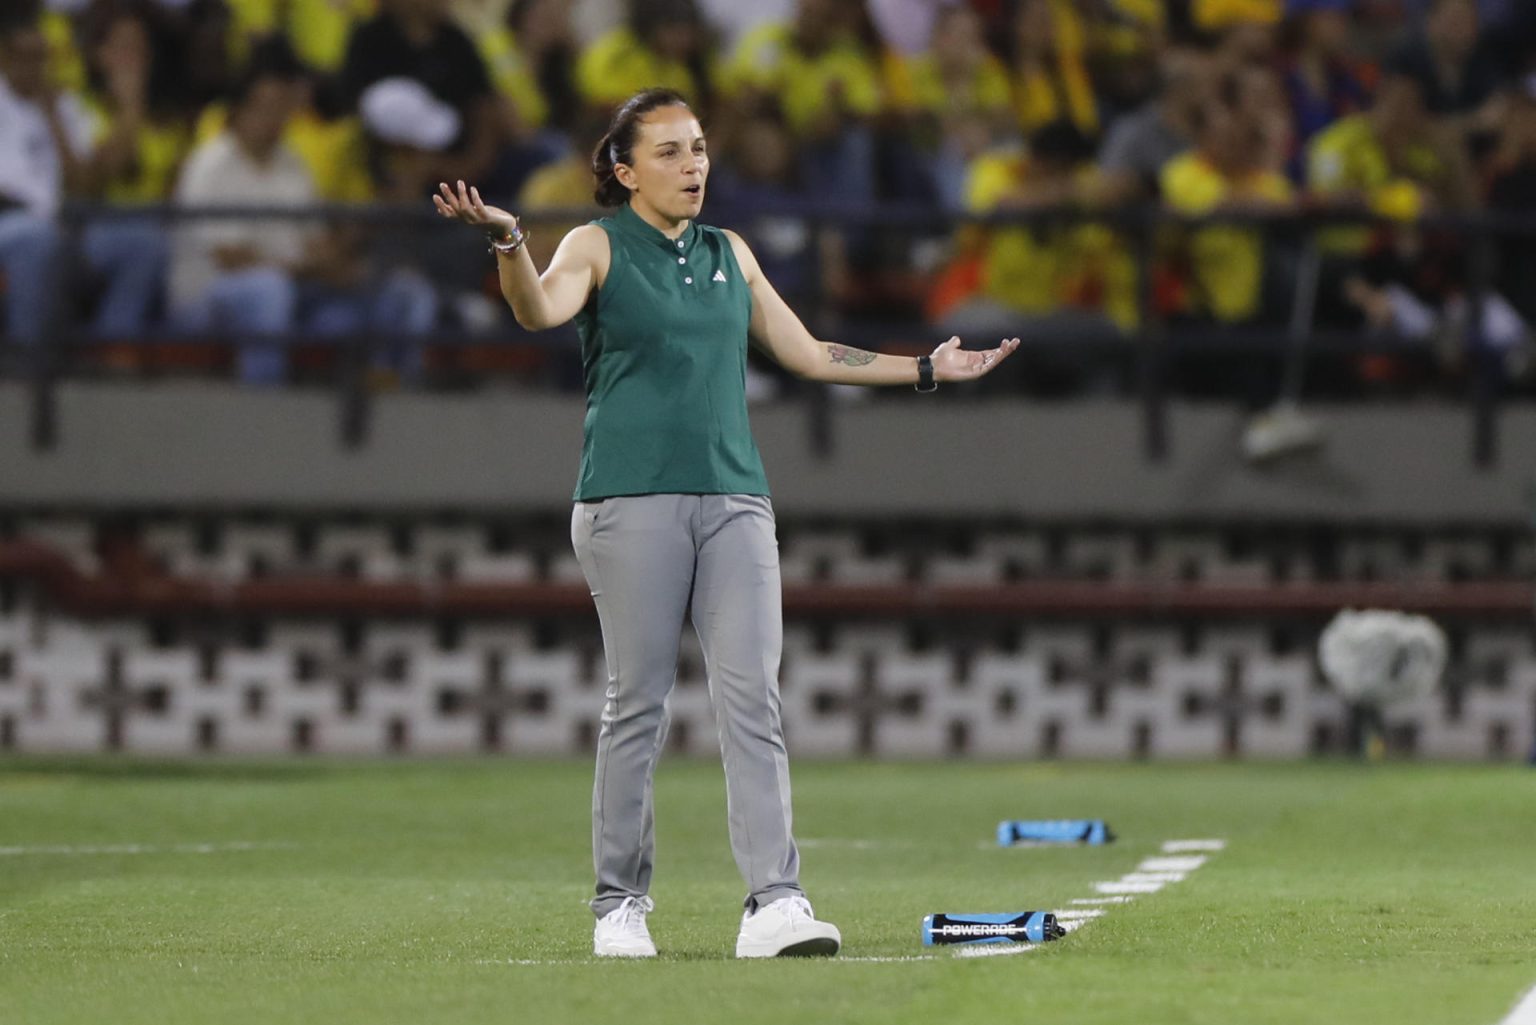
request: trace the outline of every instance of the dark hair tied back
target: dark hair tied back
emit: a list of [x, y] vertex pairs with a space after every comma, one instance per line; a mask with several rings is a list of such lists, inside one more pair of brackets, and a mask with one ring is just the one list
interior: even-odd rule
[[632, 164], [634, 144], [645, 116], [654, 110], [671, 106], [689, 106], [682, 94], [672, 89], [654, 88], [640, 92], [621, 105], [613, 115], [607, 131], [598, 142], [592, 155], [592, 167], [596, 183], [594, 197], [597, 203], [605, 207], [619, 207], [629, 201], [630, 191], [616, 178], [615, 167], [619, 164]]

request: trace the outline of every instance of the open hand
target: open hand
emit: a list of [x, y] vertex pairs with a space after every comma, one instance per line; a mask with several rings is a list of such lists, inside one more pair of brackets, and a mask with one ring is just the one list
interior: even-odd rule
[[519, 220], [508, 211], [484, 203], [475, 187], [467, 187], [463, 180], [458, 180], [456, 191], [445, 182], [440, 182], [438, 193], [433, 195], [434, 206], [442, 216], [491, 229], [500, 229], [499, 234], [510, 235]]
[[935, 380], [939, 382], [950, 382], [974, 380], [987, 374], [1019, 347], [1019, 338], [1005, 339], [995, 349], [971, 351], [961, 349], [959, 336], [954, 336], [936, 348], [931, 355]]

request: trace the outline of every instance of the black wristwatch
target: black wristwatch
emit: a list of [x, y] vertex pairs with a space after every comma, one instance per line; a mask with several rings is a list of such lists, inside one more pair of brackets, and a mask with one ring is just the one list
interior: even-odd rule
[[930, 356], [924, 355], [917, 358], [919, 380], [915, 387], [916, 391], [925, 393], [936, 391], [937, 385], [934, 377], [932, 360]]

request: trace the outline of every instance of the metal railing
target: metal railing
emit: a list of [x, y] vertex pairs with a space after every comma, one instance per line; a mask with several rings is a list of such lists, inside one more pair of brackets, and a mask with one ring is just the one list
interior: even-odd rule
[[[1113, 228], [1136, 260], [1137, 330], [1127, 333], [1107, 328], [1060, 338], [1032, 338], [1027, 344], [1038, 349], [1096, 347], [1133, 362], [1144, 427], [1145, 458], [1157, 462], [1168, 454], [1169, 365], [1177, 354], [1235, 349], [1283, 358], [1282, 396], [1300, 396], [1307, 359], [1313, 354], [1399, 353], [1423, 348], [1423, 343], [1386, 334], [1319, 330], [1313, 324], [1319, 272], [1317, 237], [1325, 229], [1346, 226], [1408, 226], [1361, 213], [1313, 210], [1302, 214], [1235, 214], [1190, 219], [1155, 207], [1110, 210], [1053, 209], [982, 217], [953, 215], [925, 207], [881, 204], [857, 207], [800, 201], [747, 208], [711, 207], [709, 222], [751, 231], [765, 219], [800, 221], [809, 230], [882, 235], [900, 242], [919, 238], [944, 239], [962, 225], [1036, 227], [1091, 223]], [[1194, 230], [1217, 225], [1261, 229], [1267, 250], [1288, 247], [1300, 272], [1291, 283], [1290, 315], [1266, 326], [1173, 326], [1157, 311], [1153, 270], [1167, 229]], [[1416, 228], [1455, 237], [1464, 253], [1467, 307], [1460, 347], [1468, 358], [1467, 401], [1472, 428], [1471, 459], [1482, 469], [1497, 465], [1499, 412], [1503, 400], [1502, 371], [1497, 355], [1477, 338], [1483, 307], [1493, 288], [1499, 246], [1514, 243], [1536, 247], [1536, 215], [1482, 213], [1428, 217], [1413, 223]], [[62, 224], [73, 239], [94, 219], [157, 218], [168, 224], [197, 219], [300, 219], [359, 225], [368, 230], [407, 233], [416, 238], [454, 233], [468, 253], [476, 247], [470, 232], [437, 216], [424, 206], [319, 206], [300, 211], [253, 206], [192, 210], [169, 206], [121, 208], [79, 205], [66, 210]], [[409, 339], [372, 333], [335, 337], [339, 432], [346, 445], [366, 443], [372, 395], [366, 383], [369, 353], [383, 344], [507, 345], [507, 333], [445, 332]], [[39, 450], [54, 446], [59, 431], [56, 387], [74, 368], [73, 354], [96, 340], [89, 332], [56, 323], [46, 336], [49, 342], [26, 350], [12, 343], [13, 363], [29, 382], [31, 441]], [[938, 328], [924, 324], [870, 328], [841, 320], [824, 291], [799, 299], [796, 309], [817, 334], [871, 347], [933, 344]], [[804, 389], [812, 448], [827, 452], [835, 442], [835, 407], [824, 388]], [[523, 218], [534, 229], [587, 221], [602, 212], [585, 208], [531, 212]], [[516, 339], [523, 345], [552, 344], [527, 334]], [[297, 335], [275, 340], [286, 344], [305, 340]]]

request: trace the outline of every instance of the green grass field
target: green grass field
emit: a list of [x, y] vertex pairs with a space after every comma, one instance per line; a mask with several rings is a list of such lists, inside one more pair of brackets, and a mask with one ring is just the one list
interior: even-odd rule
[[[200, 763], [0, 759], [0, 1023], [452, 1023], [456, 1024], [969, 1022], [1160, 1023], [1434, 1022], [1438, 1025], [1495, 1025], [1536, 979], [1536, 772], [1522, 766], [797, 764], [794, 778], [805, 882], [820, 915], [841, 925], [846, 956], [832, 961], [732, 961], [741, 892], [727, 844], [719, 765], [670, 761], [658, 776], [658, 866], [651, 928], [663, 956], [652, 963], [597, 962], [590, 954], [587, 764], [501, 761]], [[1158, 852], [1165, 839], [1224, 838], [1228, 846], [1186, 879], [1117, 907], [1062, 940], [1020, 957], [864, 961], [924, 954], [918, 926], [925, 912], [1063, 908]], [[1004, 850], [990, 844], [1000, 817], [1107, 817], [1122, 839], [1104, 848]]]

